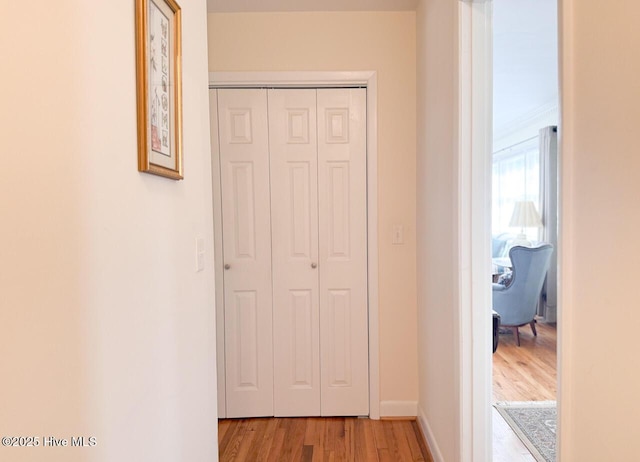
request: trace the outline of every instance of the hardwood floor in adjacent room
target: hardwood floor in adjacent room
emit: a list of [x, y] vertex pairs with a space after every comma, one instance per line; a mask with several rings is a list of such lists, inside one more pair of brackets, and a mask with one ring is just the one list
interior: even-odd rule
[[219, 441], [220, 461], [260, 461], [271, 462], [360, 461], [399, 462], [419, 461], [432, 462], [433, 460], [415, 421], [407, 420], [378, 421], [365, 418], [256, 418], [252, 419], [224, 419], [219, 421]]
[[556, 352], [557, 336], [556, 325], [537, 322], [538, 337], [534, 337], [529, 326], [520, 328], [521, 347], [515, 345], [515, 335], [507, 335], [501, 334], [498, 349], [493, 355], [493, 401], [536, 401], [555, 400], [557, 388], [557, 356]]
[[[520, 328], [521, 347], [515, 345], [515, 335], [501, 335], [498, 349], [493, 355], [493, 401], [539, 401], [556, 400], [557, 382], [557, 333], [556, 324], [536, 323], [538, 336], [534, 337], [529, 326]], [[497, 411], [493, 408], [493, 462], [536, 462], [533, 457], [515, 433]]]

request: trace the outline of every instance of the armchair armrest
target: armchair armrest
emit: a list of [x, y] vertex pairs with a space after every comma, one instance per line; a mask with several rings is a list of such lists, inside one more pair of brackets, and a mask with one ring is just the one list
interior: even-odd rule
[[501, 292], [506, 290], [508, 288], [505, 285], [496, 283], [492, 283], [492, 290], [495, 292]]

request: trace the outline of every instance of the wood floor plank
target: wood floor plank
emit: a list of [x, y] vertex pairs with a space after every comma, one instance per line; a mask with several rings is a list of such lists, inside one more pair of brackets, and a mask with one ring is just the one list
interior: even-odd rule
[[395, 460], [407, 460], [406, 456], [403, 458], [401, 454], [401, 442], [397, 440], [396, 436], [393, 430], [393, 421], [382, 421], [382, 424], [387, 444], [387, 448], [390, 456]]
[[218, 429], [218, 441], [222, 441], [226, 433], [230, 427], [231, 426], [231, 422], [228, 418], [227, 420], [219, 420]]
[[312, 445], [304, 445], [303, 448], [302, 453], [301, 462], [312, 462], [313, 460], [313, 449], [314, 449]]
[[426, 462], [434, 462], [433, 456], [427, 445], [422, 432], [417, 421], [415, 420], [411, 422], [411, 423], [415, 436], [424, 458]]
[[556, 325], [537, 322], [538, 337], [534, 337], [527, 326], [521, 330], [521, 347], [515, 345], [514, 335], [501, 335], [498, 349], [493, 356], [493, 393], [494, 401], [529, 401], [552, 400], [556, 399], [557, 385], [557, 356], [556, 352], [557, 336]]
[[304, 445], [304, 439], [306, 427], [306, 419], [294, 418], [287, 418], [282, 419], [281, 426], [285, 432], [285, 438], [279, 456], [279, 461], [284, 462], [294, 461], [298, 462], [302, 455], [302, 449]]
[[388, 448], [380, 448], [377, 450], [378, 454], [378, 460], [381, 462], [395, 462], [397, 461], [391, 454]]
[[383, 421], [380, 421], [380, 423], [376, 423], [373, 427], [373, 431], [376, 449], [387, 449], [388, 445], [386, 436], [383, 425]]
[[334, 454], [334, 460], [337, 462], [344, 462], [346, 459], [345, 436], [345, 418], [332, 418], [329, 422], [329, 435], [331, 435], [331, 441], [333, 442], [332, 451]]
[[259, 450], [261, 446], [260, 442], [264, 441], [264, 436], [267, 431], [268, 427], [268, 421], [265, 419], [255, 419], [251, 422], [252, 426], [248, 430], [253, 433], [251, 439], [253, 443], [250, 446], [246, 452], [246, 460], [250, 460], [255, 461], [259, 460]]
[[305, 445], [316, 446], [320, 443], [320, 439], [319, 426], [322, 419], [316, 418], [307, 418], [306, 428], [304, 442]]
[[263, 462], [268, 460], [268, 456], [272, 445], [275, 439], [275, 434], [277, 427], [277, 420], [273, 419], [261, 419], [266, 421], [265, 430], [261, 442], [257, 443], [257, 455], [255, 460], [259, 462]]
[[355, 418], [344, 418], [344, 437], [345, 459], [347, 461], [355, 461]]
[[[239, 421], [231, 419], [227, 419], [225, 420], [219, 420], [219, 433], [218, 432], [220, 454], [222, 454], [225, 450], [233, 436], [234, 432], [236, 432], [238, 428]], [[220, 429], [221, 427], [222, 431]]]
[[263, 418], [259, 419], [233, 419], [219, 421], [220, 461], [299, 462], [405, 462], [420, 461], [433, 462], [420, 432], [415, 432], [415, 421], [374, 421], [369, 419], [355, 418]]
[[357, 460], [376, 461], [378, 460], [378, 454], [375, 445], [375, 439], [371, 421], [368, 419], [357, 419], [356, 424], [356, 436], [357, 434], [356, 443], [356, 456]]
[[[281, 426], [279, 421], [274, 434], [274, 439], [269, 449], [267, 456], [267, 462], [280, 462], [280, 457], [286, 435], [286, 432]], [[224, 458], [220, 457], [220, 461], [226, 460]]]
[[401, 429], [404, 433], [410, 450], [411, 456], [413, 461], [425, 461], [425, 459], [422, 452], [422, 448], [420, 446], [412, 422], [412, 426], [404, 425]]
[[259, 419], [258, 421], [251, 421], [247, 423], [235, 456], [235, 459], [239, 461], [252, 460], [249, 456], [249, 453], [255, 445], [253, 444], [256, 437], [256, 429], [261, 426]]
[[228, 436], [227, 443], [225, 446], [224, 451], [220, 456], [226, 460], [236, 460], [236, 457], [240, 449], [241, 444], [244, 437], [246, 428], [248, 425], [247, 421], [242, 420], [237, 422], [234, 426], [233, 431], [228, 431], [226, 437]]
[[335, 462], [336, 460], [335, 456], [335, 452], [331, 450], [325, 450], [324, 455], [324, 462]]
[[404, 427], [405, 422], [395, 420], [390, 422], [393, 431], [394, 439], [397, 443], [398, 450], [398, 454], [401, 460], [407, 460], [411, 461], [415, 460], [408, 442], [406, 434], [403, 427]]
[[307, 432], [315, 431], [315, 435], [306, 435], [304, 439], [309, 438], [309, 442], [314, 441], [313, 462], [323, 462], [325, 458], [324, 434], [326, 430], [326, 419], [318, 418], [310, 418], [314, 421], [315, 427], [313, 428], [307, 428]]

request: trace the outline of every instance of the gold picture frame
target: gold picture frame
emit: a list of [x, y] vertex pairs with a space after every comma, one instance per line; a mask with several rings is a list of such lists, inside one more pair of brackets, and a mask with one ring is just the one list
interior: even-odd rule
[[162, 176], [177, 180], [183, 179], [182, 126], [181, 8], [175, 0], [136, 0], [136, 39], [138, 166], [139, 171]]

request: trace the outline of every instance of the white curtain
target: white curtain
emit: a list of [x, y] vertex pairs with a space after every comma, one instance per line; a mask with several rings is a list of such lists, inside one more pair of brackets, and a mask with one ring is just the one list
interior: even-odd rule
[[[493, 157], [492, 194], [492, 235], [498, 235], [504, 233], [519, 234], [522, 230], [518, 228], [510, 228], [509, 224], [516, 201], [530, 200], [536, 204], [540, 204], [540, 161], [538, 137], [534, 137], [495, 153]], [[540, 241], [539, 229], [534, 228], [523, 229], [529, 240], [534, 241]]]
[[558, 236], [558, 164], [557, 131], [556, 125], [542, 128], [539, 133], [540, 167], [540, 211], [543, 224], [543, 230], [542, 241], [552, 244], [555, 249], [551, 258], [551, 263], [538, 307], [538, 314], [544, 317], [546, 322], [557, 322], [557, 258]]

